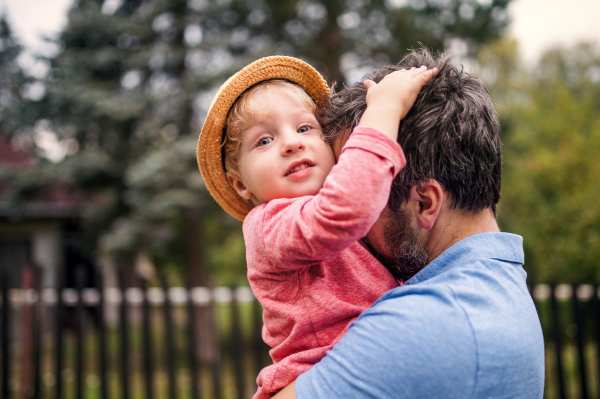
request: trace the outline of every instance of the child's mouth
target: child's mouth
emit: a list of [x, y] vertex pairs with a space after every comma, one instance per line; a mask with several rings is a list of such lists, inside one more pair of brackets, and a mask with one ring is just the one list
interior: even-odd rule
[[286, 175], [287, 176], [305, 169], [310, 167], [315, 166], [308, 163], [309, 162], [305, 162], [292, 168], [290, 170]]

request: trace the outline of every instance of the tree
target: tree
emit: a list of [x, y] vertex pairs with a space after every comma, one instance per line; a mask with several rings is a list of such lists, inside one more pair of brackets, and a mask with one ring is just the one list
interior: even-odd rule
[[[188, 8], [183, 17], [172, 9], [156, 16], [153, 23], [167, 36], [178, 37], [177, 29], [182, 29], [185, 58], [183, 67], [178, 67], [171, 75], [180, 78], [187, 98], [193, 98], [198, 107], [191, 121], [192, 131], [197, 132], [206, 109], [219, 84], [245, 64], [262, 56], [278, 53], [288, 54], [306, 59], [324, 73], [329, 80], [342, 82], [351, 75], [400, 58], [409, 47], [419, 45], [419, 41], [434, 48], [443, 48], [446, 38], [463, 38], [469, 51], [474, 51], [477, 45], [499, 35], [507, 20], [505, 10], [508, 1], [483, 1], [479, 3], [439, 3], [379, 1], [369, 2], [332, 0], [324, 2], [308, 1], [228, 1], [214, 2], [193, 0], [187, 2]], [[186, 134], [181, 134], [168, 148], [156, 147], [146, 152], [144, 157], [129, 169], [129, 192], [141, 221], [153, 218], [148, 213], [153, 207], [149, 204], [166, 204], [165, 198], [172, 194], [185, 192], [197, 176], [195, 162], [187, 174], [182, 166], [177, 173], [169, 174], [167, 170], [176, 169], [174, 163], [160, 173], [165, 182], [171, 182], [172, 191], [148, 184], [149, 180], [138, 177], [150, 174], [156, 175], [149, 166], [159, 159], [193, 159], [195, 133], [186, 144]], [[244, 268], [242, 239], [238, 234], [223, 234], [227, 218], [207, 224], [217, 226], [209, 236], [214, 237], [218, 231], [222, 237], [216, 242], [226, 242], [225, 246], [218, 246], [213, 240], [208, 250], [213, 270], [237, 270], [242, 276]], [[207, 206], [214, 206], [214, 202], [204, 196], [203, 203]], [[152, 213], [155, 217], [167, 214], [164, 209]], [[179, 41], [172, 40], [171, 48], [181, 45]], [[170, 259], [176, 254], [171, 250]], [[233, 252], [235, 256], [224, 257]]]
[[528, 270], [533, 273], [537, 282], [582, 282], [597, 281], [600, 276], [598, 261], [600, 257], [600, 213], [598, 189], [600, 182], [600, 60], [600, 51], [596, 45], [584, 43], [568, 49], [556, 48], [546, 53], [536, 67], [530, 71], [519, 65], [515, 43], [504, 41], [494, 44], [480, 54], [480, 61], [484, 68], [496, 71], [491, 88], [502, 121], [504, 150], [504, 176], [499, 212], [499, 220], [502, 228], [523, 236]]
[[[1, 145], [13, 147], [11, 152], [21, 154], [17, 163], [27, 165], [34, 161], [35, 157], [30, 158], [25, 154], [34, 147], [34, 136], [27, 131], [22, 131], [22, 127], [34, 123], [37, 118], [35, 107], [31, 107], [32, 102], [31, 98], [39, 99], [39, 95], [43, 92], [43, 87], [32, 78], [26, 75], [19, 65], [18, 60], [22, 53], [22, 47], [15, 38], [5, 16], [1, 14], [0, 19], [0, 135]], [[20, 200], [22, 192], [28, 190], [21, 190], [19, 185], [30, 186], [30, 182], [35, 181], [34, 185], [39, 186], [44, 184], [39, 174], [29, 168], [14, 168], [1, 165], [0, 170], [0, 194], [5, 204], [13, 204]], [[10, 212], [13, 208], [9, 206], [4, 209]]]
[[30, 123], [35, 119], [31, 112], [27, 111], [28, 100], [27, 95], [36, 95], [40, 89], [40, 85], [33, 85], [33, 79], [27, 76], [18, 65], [18, 58], [22, 52], [22, 47], [13, 36], [12, 31], [4, 15], [0, 15], [0, 132], [10, 132], [14, 131], [24, 124]]
[[[158, 265], [184, 268], [193, 284], [209, 284], [209, 275], [216, 275], [221, 283], [244, 283], [244, 252], [239, 223], [226, 216], [208, 196], [196, 167], [194, 150], [198, 132], [210, 101], [220, 83], [244, 65], [260, 57], [277, 53], [301, 57], [321, 70], [329, 81], [341, 82], [380, 64], [397, 61], [408, 48], [424, 44], [441, 50], [446, 44], [462, 44], [466, 53], [472, 53], [478, 45], [498, 36], [507, 22], [506, 7], [510, 0], [455, 1], [395, 0], [352, 1], [262, 0], [124, 0], [114, 9], [108, 9], [111, 3], [100, 0], [78, 0], [69, 12], [67, 25], [55, 44], [63, 49], [58, 55], [46, 60], [50, 66], [49, 76], [43, 82], [46, 94], [36, 105], [37, 121], [23, 124], [30, 130], [41, 129], [55, 134], [57, 143], [65, 146], [64, 160], [47, 168], [46, 178], [61, 178], [94, 196], [95, 209], [87, 218], [87, 241], [93, 250], [99, 241], [103, 251], [112, 253], [120, 263], [130, 264], [138, 252], [148, 253]], [[24, 183], [22, 193], [34, 192], [36, 179]]]

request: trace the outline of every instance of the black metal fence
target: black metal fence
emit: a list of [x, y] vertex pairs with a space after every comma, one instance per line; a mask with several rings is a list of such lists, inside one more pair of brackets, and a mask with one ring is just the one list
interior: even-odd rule
[[597, 284], [552, 284], [548, 285], [539, 285], [530, 288], [542, 325], [546, 347], [546, 381], [545, 398], [581, 398], [585, 399], [600, 398], [600, 313], [599, 288]]
[[[39, 276], [25, 268], [21, 289], [10, 289], [7, 276], [0, 276], [0, 398], [11, 398], [157, 398], [248, 398], [255, 392], [255, 376], [269, 362], [268, 349], [261, 340], [262, 310], [247, 287], [220, 287], [212, 289], [200, 287], [170, 287], [164, 277], [151, 288], [147, 281], [120, 274], [117, 287], [84, 288], [84, 282], [89, 280], [82, 270], [77, 272], [75, 287], [54, 289], [41, 289]], [[600, 311], [598, 285], [537, 285], [531, 289], [540, 316], [546, 343], [546, 398], [600, 398]]]
[[201, 287], [170, 287], [163, 276], [158, 286], [148, 288], [148, 281], [120, 274], [118, 287], [85, 288], [82, 283], [88, 280], [82, 269], [76, 273], [76, 288], [40, 289], [38, 277], [29, 269], [25, 269], [22, 289], [10, 289], [7, 276], [0, 276], [1, 315], [0, 338], [0, 398], [170, 398], [248, 398], [256, 391], [255, 379], [261, 369], [269, 363], [268, 349], [261, 339], [262, 310], [248, 287], [219, 287], [212, 289]]

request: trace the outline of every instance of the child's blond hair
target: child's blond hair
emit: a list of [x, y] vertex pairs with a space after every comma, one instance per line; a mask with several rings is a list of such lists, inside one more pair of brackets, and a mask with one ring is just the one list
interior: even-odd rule
[[227, 117], [226, 124], [226, 133], [223, 145], [224, 151], [224, 162], [226, 171], [235, 174], [239, 176], [239, 156], [242, 148], [241, 131], [252, 125], [253, 115], [269, 108], [272, 100], [269, 95], [261, 97], [254, 96], [254, 94], [276, 88], [282, 91], [298, 101], [314, 114], [316, 113], [316, 105], [312, 98], [297, 84], [284, 80], [277, 79], [263, 82], [251, 87], [238, 98], [232, 107]]

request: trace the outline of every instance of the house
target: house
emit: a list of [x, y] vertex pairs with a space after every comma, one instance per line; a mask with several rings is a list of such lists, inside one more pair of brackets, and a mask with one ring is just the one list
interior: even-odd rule
[[11, 287], [21, 287], [21, 275], [25, 265], [37, 266], [42, 272], [42, 287], [56, 287], [58, 272], [63, 270], [67, 286], [74, 286], [72, 269], [80, 264], [91, 266], [89, 258], [79, 250], [76, 244], [80, 230], [81, 216], [90, 202], [84, 193], [75, 193], [62, 183], [53, 183], [41, 188], [33, 200], [29, 200], [25, 203], [16, 203], [12, 197], [15, 191], [14, 182], [6, 176], [33, 171], [38, 165], [38, 160], [15, 148], [6, 136], [0, 136], [0, 201], [0, 276], [8, 276]]

